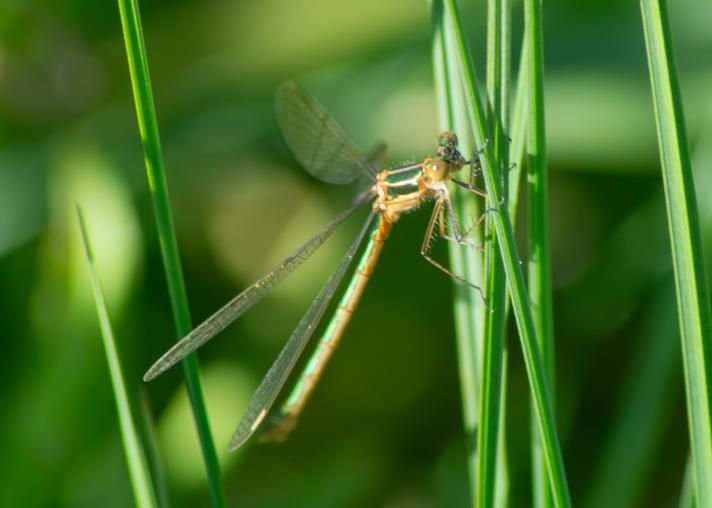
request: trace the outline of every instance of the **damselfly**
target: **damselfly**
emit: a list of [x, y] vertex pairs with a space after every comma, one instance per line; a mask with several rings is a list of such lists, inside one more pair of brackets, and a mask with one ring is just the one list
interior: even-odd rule
[[[303, 407], [314, 388], [355, 309], [374, 268], [391, 228], [401, 215], [430, 200], [436, 202], [421, 247], [421, 254], [432, 264], [464, 284], [480, 288], [448, 270], [430, 255], [430, 247], [434, 234], [461, 243], [482, 217], [466, 232], [460, 230], [449, 196], [448, 181], [478, 195], [484, 194], [473, 186], [473, 176], [479, 168], [478, 160], [468, 161], [459, 153], [457, 136], [450, 132], [443, 132], [438, 136], [436, 156], [395, 169], [378, 171], [345, 135], [337, 123], [316, 100], [297, 84], [289, 82], [279, 88], [275, 101], [277, 120], [284, 139], [299, 162], [312, 175], [328, 183], [345, 184], [364, 176], [371, 180], [371, 187], [359, 196], [352, 205], [304, 243], [274, 269], [234, 298], [165, 353], [145, 374], [144, 380], [148, 381], [159, 375], [205, 343], [249, 309], [269, 291], [317, 250], [338, 226], [364, 204], [372, 202], [370, 214], [354, 241], [301, 320], [252, 397], [230, 444], [231, 451], [238, 448], [257, 430], [269, 412], [294, 366], [326, 310], [364, 239], [369, 238], [353, 275], [337, 308], [322, 337], [292, 391], [263, 434], [267, 440], [283, 440], [294, 426]], [[468, 164], [471, 168], [469, 181], [458, 180], [454, 174]]]

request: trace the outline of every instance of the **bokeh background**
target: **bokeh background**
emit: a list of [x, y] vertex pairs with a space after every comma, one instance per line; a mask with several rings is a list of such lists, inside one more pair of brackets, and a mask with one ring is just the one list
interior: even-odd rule
[[[179, 368], [144, 388], [140, 375], [175, 339], [146, 180], [116, 4], [83, 0], [57, 0], [45, 2], [3, 2], [0, 8], [0, 315], [2, 348], [0, 376], [0, 503], [4, 506], [126, 507], [133, 503], [117, 425], [116, 414], [73, 208], [78, 200], [85, 209], [129, 387], [145, 389], [155, 419], [157, 440], [172, 506], [208, 506], [204, 474]], [[546, 94], [556, 326], [558, 419], [573, 498], [578, 506], [619, 506], [607, 496], [628, 500], [624, 506], [674, 506], [680, 490], [687, 451], [685, 411], [667, 231], [641, 23], [637, 2], [571, 0], [545, 3]], [[281, 80], [297, 79], [321, 100], [364, 150], [386, 139], [392, 162], [411, 161], [431, 151], [436, 122], [431, 66], [429, 9], [426, 1], [142, 1], [141, 7], [173, 208], [193, 320], [199, 322], [278, 261], [350, 202], [357, 189], [324, 185], [300, 170], [280, 139], [272, 114], [272, 94]], [[428, 212], [421, 210], [398, 223], [351, 326], [291, 439], [282, 446], [250, 444], [233, 455], [226, 452], [230, 436], [248, 399], [313, 296], [355, 234], [360, 218], [349, 222], [301, 269], [256, 308], [200, 351], [204, 388], [223, 471], [223, 484], [233, 507], [462, 507], [467, 505], [466, 465], [452, 319], [451, 282], [418, 255]], [[705, 0], [678, 0], [670, 8], [707, 253], [712, 253], [712, 205], [707, 194], [712, 184], [712, 25]], [[530, 494], [528, 397], [515, 329], [509, 336], [508, 449], [512, 506], [528, 506]], [[464, 3], [475, 59], [484, 67], [484, 2]], [[515, 1], [514, 34], [521, 33], [520, 7]], [[513, 42], [515, 66], [520, 42]]]

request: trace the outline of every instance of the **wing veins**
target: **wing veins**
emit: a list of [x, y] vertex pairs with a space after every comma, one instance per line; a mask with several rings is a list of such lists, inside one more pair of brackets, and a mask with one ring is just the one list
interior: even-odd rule
[[271, 290], [275, 286], [314, 253], [326, 240], [337, 226], [345, 220], [372, 197], [367, 191], [361, 195], [352, 205], [301, 245], [276, 267], [232, 299], [173, 346], [151, 366], [144, 376], [144, 381], [149, 381], [173, 366], [192, 352], [200, 347], [248, 310]]

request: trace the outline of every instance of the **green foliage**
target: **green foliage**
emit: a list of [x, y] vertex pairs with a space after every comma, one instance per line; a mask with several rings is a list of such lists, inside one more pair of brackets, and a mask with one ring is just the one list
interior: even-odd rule
[[[76, 224], [75, 202], [81, 202], [89, 222], [95, 258], [121, 355], [121, 366], [129, 399], [139, 386], [150, 392], [160, 459], [147, 439], [143, 445], [150, 465], [161, 504], [166, 490], [176, 508], [210, 505], [202, 454], [180, 368], [145, 386], [140, 376], [178, 335], [169, 300], [151, 193], [147, 185], [118, 12], [91, 2], [61, 0], [47, 5], [12, 2], [2, 5], [0, 72], [0, 314], [3, 323], [2, 418], [0, 422], [0, 506], [122, 507], [135, 503], [83, 249]], [[164, 157], [180, 263], [194, 321], [202, 320], [271, 267], [349, 204], [360, 188], [324, 186], [301, 170], [286, 150], [273, 119], [274, 92], [280, 82], [296, 79], [319, 98], [364, 152], [386, 140], [389, 166], [430, 155], [437, 130], [452, 125], [469, 153], [476, 151], [457, 65], [445, 62], [459, 51], [446, 36], [436, 75], [448, 78], [433, 91], [431, 11], [426, 2], [367, 0], [351, 2], [269, 0], [238, 2], [219, 0], [209, 3], [140, 3], [162, 146], [152, 154]], [[640, 10], [620, 2], [544, 3], [546, 155], [556, 366], [556, 420], [575, 506], [691, 506], [696, 480], [688, 461], [690, 442], [681, 343], [699, 360], [699, 347], [679, 339], [673, 263]], [[353, 238], [360, 217], [340, 227], [313, 260], [200, 352], [202, 385], [227, 498], [243, 508], [295, 506], [473, 506], [481, 495], [491, 502], [492, 483], [477, 490], [477, 476], [491, 477], [494, 375], [489, 374], [484, 323], [489, 319], [479, 297], [427, 265], [418, 253], [429, 210], [427, 206], [398, 220], [355, 316], [292, 437], [280, 447], [251, 445], [229, 454], [229, 438], [252, 393], [305, 309]], [[660, 106], [676, 95], [685, 110], [685, 139], [664, 120], [678, 147], [661, 153], [683, 168], [680, 146], [688, 148], [696, 186], [699, 230], [708, 277], [712, 251], [712, 112], [710, 104], [712, 34], [704, 16], [705, 0], [668, 2], [679, 84], [661, 95]], [[506, 323], [500, 413], [495, 502], [497, 506], [532, 506], [530, 389], [514, 323]], [[521, 3], [513, 2], [507, 205], [525, 273], [529, 267], [526, 147], [531, 123], [528, 43]], [[486, 2], [458, 2], [478, 76], [481, 106], [491, 111], [495, 37]], [[487, 222], [472, 240], [488, 252], [452, 250], [450, 266], [487, 289], [488, 260], [497, 243]], [[469, 198], [456, 204], [463, 224], [471, 225], [488, 205]], [[148, 141], [152, 101], [139, 104]], [[478, 439], [485, 439], [489, 465], [478, 466]], [[436, 242], [432, 254], [447, 264], [446, 242]], [[676, 195], [674, 209], [694, 209], [688, 196]], [[491, 157], [495, 155], [492, 116], [487, 112]], [[451, 99], [438, 121], [436, 100]]]

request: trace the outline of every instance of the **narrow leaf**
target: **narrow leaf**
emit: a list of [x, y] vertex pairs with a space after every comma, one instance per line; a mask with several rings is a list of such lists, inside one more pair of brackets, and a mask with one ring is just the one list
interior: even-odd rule
[[666, 4], [665, 0], [640, 0], [653, 98], [664, 185], [673, 262], [684, 368], [694, 492], [698, 506], [712, 506], [712, 394], [710, 390], [710, 377], [712, 373], [712, 324], [710, 316], [710, 304], [704, 272], [698, 213], [681, 99], [677, 76]]
[[114, 338], [103, 290], [97, 275], [94, 258], [81, 209], [77, 205], [77, 216], [84, 248], [89, 268], [98, 317], [111, 381], [114, 394], [122, 439], [135, 501], [137, 506], [147, 508], [156, 507], [156, 498], [143, 447], [134, 420], [128, 395], [123, 377], [120, 360]]
[[[119, 9], [131, 80], [139, 129], [144, 151], [144, 160], [155, 213], [158, 234], [176, 331], [178, 340], [188, 334], [192, 328], [169, 199], [151, 83], [146, 52], [137, 0], [118, 0]], [[220, 472], [199, 377], [197, 355], [192, 353], [183, 361], [184, 373], [202, 452], [213, 506], [225, 506], [224, 497], [220, 483]]]

